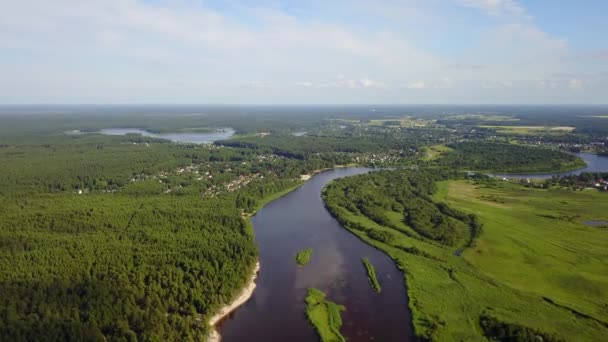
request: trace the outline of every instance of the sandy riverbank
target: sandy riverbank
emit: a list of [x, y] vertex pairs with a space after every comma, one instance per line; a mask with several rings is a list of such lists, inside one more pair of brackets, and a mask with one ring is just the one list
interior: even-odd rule
[[[256, 287], [256, 280], [258, 272], [260, 268], [260, 263], [257, 261], [249, 281], [238, 296], [234, 300], [232, 303], [228, 304], [220, 309], [209, 321], [210, 326], [214, 326], [233, 311], [246, 302], [253, 294]], [[208, 342], [217, 342], [221, 341], [221, 336], [218, 331], [214, 328], [210, 334], [208, 338]]]

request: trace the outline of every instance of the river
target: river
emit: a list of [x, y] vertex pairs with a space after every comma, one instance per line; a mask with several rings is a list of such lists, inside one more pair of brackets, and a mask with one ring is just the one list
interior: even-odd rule
[[[348, 341], [414, 341], [413, 331], [403, 275], [388, 256], [366, 244], [341, 226], [327, 211], [320, 196], [321, 190], [332, 179], [355, 175], [371, 171], [365, 168], [341, 168], [319, 173], [295, 191], [267, 205], [252, 218], [261, 264], [256, 290], [250, 300], [221, 322], [218, 327], [224, 341], [315, 341], [319, 338], [306, 318], [304, 298], [309, 287], [315, 287], [325, 292], [330, 300], [346, 306], [343, 316], [344, 325], [341, 330]], [[383, 291], [377, 295], [370, 287], [365, 269], [360, 260], [366, 256], [375, 266]], [[295, 263], [295, 254], [303, 248], [313, 248], [313, 255], [310, 263], [302, 267]]]

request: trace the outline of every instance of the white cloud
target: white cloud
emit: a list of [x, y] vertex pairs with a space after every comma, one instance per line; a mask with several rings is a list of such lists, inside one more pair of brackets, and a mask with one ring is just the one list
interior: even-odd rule
[[425, 82], [415, 82], [407, 85], [407, 88], [410, 89], [426, 89], [427, 86]]
[[573, 78], [572, 80], [571, 78], [568, 84], [571, 89], [580, 90], [584, 88], [584, 83], [583, 81], [579, 79]]
[[[234, 11], [214, 10], [203, 3], [181, 0], [163, 0], [151, 2], [140, 0], [21, 0], [4, 2], [0, 16], [0, 93], [0, 102], [96, 102], [100, 101], [165, 102], [360, 102], [399, 102], [456, 99], [467, 91], [483, 100], [493, 95], [479, 93], [479, 89], [496, 90], [496, 97], [506, 87], [517, 89], [556, 90], [568, 95], [575, 89], [595, 92], [600, 99], [608, 81], [574, 56], [567, 41], [548, 34], [539, 28], [526, 8], [515, 0], [454, 0], [450, 2], [413, 0], [310, 2], [317, 6], [308, 11], [284, 10], [280, 1], [271, 0], [254, 4], [236, 2]], [[453, 2], [487, 22], [472, 34], [469, 27], [452, 18]], [[403, 96], [403, 88], [422, 90], [413, 100]], [[574, 76], [557, 81], [550, 75], [570, 71]], [[592, 54], [597, 66], [605, 59], [605, 50]], [[467, 42], [448, 52], [442, 46], [456, 44], [461, 40]], [[334, 6], [339, 15], [331, 16], [323, 10]], [[432, 31], [432, 37], [419, 38], [421, 32]], [[353, 11], [358, 11], [359, 17], [348, 17]], [[434, 94], [427, 100], [423, 94]]]
[[478, 9], [483, 11], [489, 14], [496, 15], [500, 14], [528, 16], [528, 14], [525, 8], [517, 2], [513, 0], [457, 0], [460, 4], [464, 6]]

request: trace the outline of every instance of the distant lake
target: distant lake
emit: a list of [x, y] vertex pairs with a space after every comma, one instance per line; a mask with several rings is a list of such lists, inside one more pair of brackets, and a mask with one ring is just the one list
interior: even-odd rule
[[584, 160], [587, 165], [585, 168], [575, 170], [566, 172], [558, 172], [539, 174], [492, 174], [490, 175], [496, 177], [519, 178], [525, 178], [548, 179], [557, 176], [576, 175], [580, 174], [584, 172], [608, 172], [608, 156], [605, 156], [588, 153], [579, 153], [574, 154]]
[[230, 138], [236, 132], [231, 128], [225, 128], [210, 132], [201, 132], [203, 133], [189, 132], [163, 133], [153, 133], [142, 129], [132, 128], [114, 128], [110, 129], [103, 129], [98, 132], [107, 135], [115, 135], [138, 134], [143, 136], [169, 140], [176, 143], [183, 143], [206, 144], [212, 143], [216, 141]]

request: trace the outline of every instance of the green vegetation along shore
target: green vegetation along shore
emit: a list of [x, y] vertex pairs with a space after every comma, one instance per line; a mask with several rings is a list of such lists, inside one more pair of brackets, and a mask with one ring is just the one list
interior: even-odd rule
[[368, 275], [368, 279], [373, 290], [378, 293], [381, 292], [381, 286], [377, 278], [377, 277], [374, 265], [369, 261], [369, 259], [364, 257], [363, 259], [362, 257], [362, 262], [366, 270]]
[[314, 288], [309, 288], [308, 293], [305, 300], [307, 305], [306, 310], [306, 314], [310, 322], [315, 328], [322, 342], [344, 342], [346, 340], [340, 331], [342, 324], [341, 312], [345, 310], [345, 307], [330, 301], [326, 300], [326, 294], [319, 290]]
[[608, 334], [608, 276], [607, 253], [608, 237], [602, 229], [582, 225], [583, 220], [605, 218], [608, 212], [607, 194], [592, 190], [574, 192], [562, 188], [536, 189], [490, 179], [463, 180], [454, 175], [437, 170], [407, 171], [397, 170], [378, 172], [336, 180], [325, 188], [324, 197], [328, 209], [342, 224], [364, 241], [387, 253], [404, 273], [416, 333], [422, 340], [445, 341], [482, 341], [488, 339], [504, 341], [599, 341]]
[[300, 265], [305, 265], [309, 263], [312, 256], [313, 251], [311, 248], [307, 248], [298, 252], [296, 255], [296, 262]]

